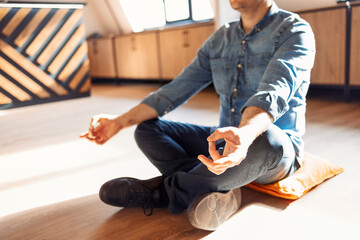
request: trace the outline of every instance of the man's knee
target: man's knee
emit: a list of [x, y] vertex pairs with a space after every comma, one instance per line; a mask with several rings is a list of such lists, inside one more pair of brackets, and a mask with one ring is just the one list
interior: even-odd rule
[[145, 121], [139, 124], [136, 128], [134, 134], [135, 139], [138, 145], [145, 139], [149, 138], [148, 137], [153, 135], [154, 131], [157, 131], [158, 125], [159, 127], [159, 122], [160, 120], [156, 118], [157, 119], [153, 119]]
[[249, 150], [257, 153], [257, 155], [262, 153], [263, 157], [267, 160], [267, 165], [270, 169], [275, 166], [276, 166], [279, 161], [285, 156], [283, 155], [288, 155], [288, 152], [294, 152], [293, 146], [290, 139], [286, 133], [275, 125], [271, 125], [267, 130], [256, 139], [252, 145]]
[[289, 137], [285, 132], [273, 124], [260, 138], [257, 148], [252, 150], [258, 152], [264, 152], [264, 157], [267, 163], [267, 169], [266, 174], [256, 179], [256, 182], [266, 184], [279, 180], [287, 176], [291, 168], [295, 161], [295, 150], [293, 145]]

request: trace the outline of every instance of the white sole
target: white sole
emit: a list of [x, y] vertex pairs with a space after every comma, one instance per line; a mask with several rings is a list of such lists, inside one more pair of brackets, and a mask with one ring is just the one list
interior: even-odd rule
[[199, 197], [194, 200], [190, 205], [187, 211], [187, 215], [188, 219], [192, 226], [196, 228], [211, 231], [215, 230], [217, 228], [230, 218], [240, 207], [241, 203], [241, 188], [237, 188], [225, 193], [215, 192], [206, 194]]

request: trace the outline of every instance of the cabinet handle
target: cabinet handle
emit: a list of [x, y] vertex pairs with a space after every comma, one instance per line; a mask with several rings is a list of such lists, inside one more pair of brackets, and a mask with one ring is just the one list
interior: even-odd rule
[[132, 37], [131, 40], [131, 49], [134, 51], [136, 51], [136, 41], [135, 37]]
[[97, 47], [97, 41], [95, 40], [92, 41], [93, 47], [94, 56], [95, 54], [96, 56], [98, 52]]
[[184, 31], [183, 33], [183, 37], [184, 43], [183, 41], [183, 46], [186, 48], [190, 46], [189, 39], [189, 32], [188, 31]]

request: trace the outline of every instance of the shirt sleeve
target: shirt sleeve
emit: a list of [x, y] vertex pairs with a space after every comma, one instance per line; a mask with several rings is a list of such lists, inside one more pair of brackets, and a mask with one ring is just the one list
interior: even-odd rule
[[304, 81], [309, 82], [310, 80], [310, 72], [314, 62], [315, 54], [315, 42], [313, 33], [310, 26], [303, 20], [295, 19], [292, 24], [288, 24], [287, 27], [283, 27], [281, 32], [279, 32], [279, 46], [270, 61], [267, 67], [257, 90], [257, 93], [250, 97], [242, 109], [242, 111], [249, 106], [257, 106], [266, 110], [273, 118], [274, 122], [282, 116], [289, 108], [289, 103], [293, 98], [294, 95]]
[[191, 63], [173, 80], [169, 83], [163, 86], [156, 91], [147, 96], [142, 102], [143, 103], [153, 108], [157, 111], [159, 116], [163, 116], [177, 107], [181, 105], [194, 95], [212, 83], [212, 75], [211, 73], [209, 56], [211, 47], [210, 37], [202, 46], [198, 51], [197, 55]]

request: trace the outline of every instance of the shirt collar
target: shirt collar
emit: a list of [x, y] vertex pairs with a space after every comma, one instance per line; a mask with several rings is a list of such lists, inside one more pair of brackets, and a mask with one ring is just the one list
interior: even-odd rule
[[[267, 14], [263, 17], [263, 19], [259, 21], [259, 22], [255, 27], [254, 29], [258, 31], [261, 30], [267, 26], [273, 19], [279, 11], [279, 9], [275, 2], [274, 1], [270, 9]], [[260, 30], [257, 30], [258, 29]]]
[[[261, 31], [263, 29], [272, 21], [275, 16], [279, 11], [279, 9], [275, 2], [274, 1], [268, 12], [255, 26], [249, 34], [254, 34]], [[239, 27], [242, 31], [243, 30], [241, 26], [241, 20], [240, 18]]]

